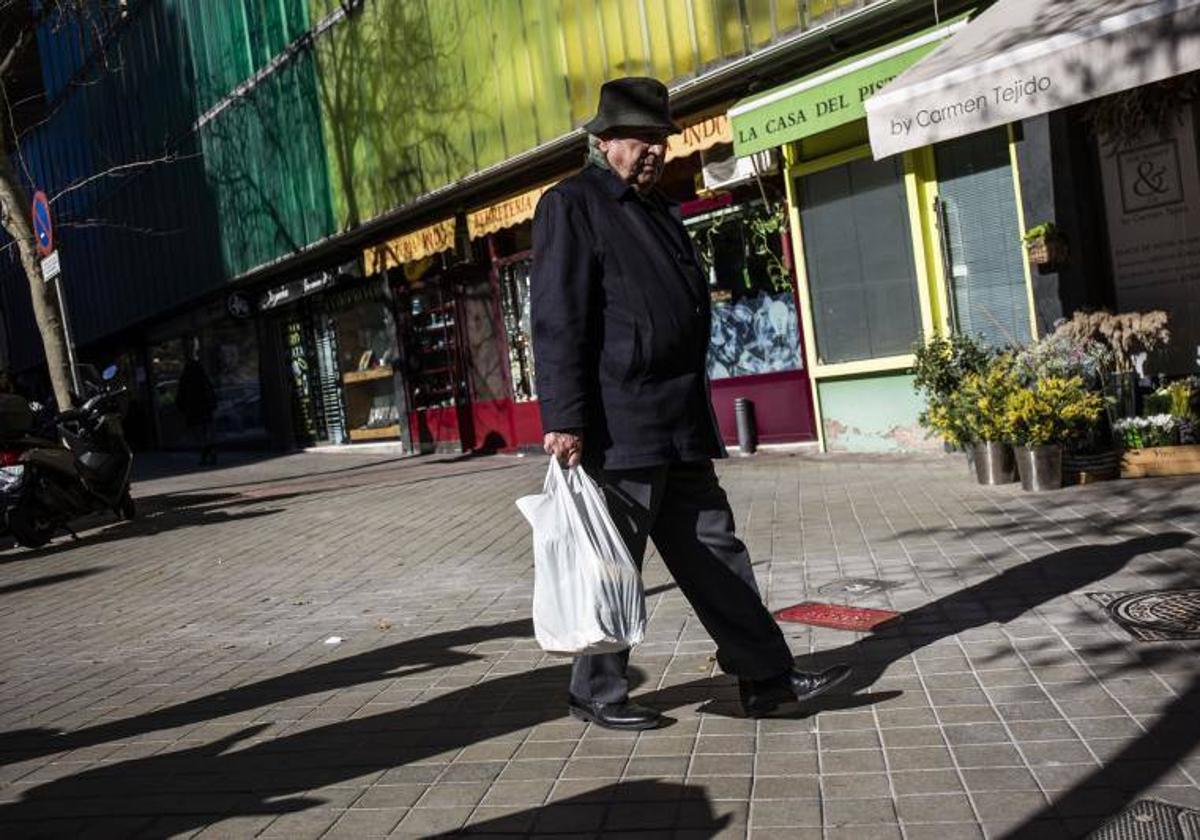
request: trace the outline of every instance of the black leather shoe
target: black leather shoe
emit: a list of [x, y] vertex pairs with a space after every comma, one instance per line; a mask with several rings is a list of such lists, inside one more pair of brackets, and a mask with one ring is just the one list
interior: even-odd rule
[[744, 713], [749, 717], [760, 717], [771, 713], [784, 704], [808, 701], [826, 692], [847, 679], [852, 672], [849, 666], [839, 664], [819, 673], [809, 673], [793, 669], [777, 677], [761, 680], [739, 680], [739, 691]]
[[627, 701], [620, 703], [588, 703], [571, 696], [569, 700], [569, 712], [575, 718], [593, 723], [604, 728], [631, 731], [652, 729], [659, 726], [662, 720], [661, 714], [656, 710]]

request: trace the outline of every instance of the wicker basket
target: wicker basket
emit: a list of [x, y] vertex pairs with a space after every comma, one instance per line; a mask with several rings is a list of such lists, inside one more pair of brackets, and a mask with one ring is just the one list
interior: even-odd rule
[[1067, 242], [1062, 237], [1040, 237], [1027, 242], [1027, 256], [1030, 264], [1036, 266], [1053, 266], [1065, 263], [1069, 255], [1069, 248]]

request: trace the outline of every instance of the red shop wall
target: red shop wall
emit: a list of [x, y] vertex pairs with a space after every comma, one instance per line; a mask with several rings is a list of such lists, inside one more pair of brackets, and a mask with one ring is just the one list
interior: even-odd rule
[[753, 402], [759, 443], [799, 442], [816, 440], [815, 421], [809, 384], [805, 371], [788, 371], [717, 380], [712, 383], [712, 402], [722, 436], [726, 443], [737, 443], [737, 432], [734, 403], [737, 398], [743, 397]]
[[[740, 377], [715, 381], [712, 386], [712, 402], [722, 436], [726, 443], [736, 443], [737, 437], [734, 400], [742, 396], [754, 402], [759, 441], [763, 443], [799, 442], [816, 440], [815, 423], [808, 380], [803, 371], [784, 372]], [[542, 433], [538, 402], [512, 402], [515, 445], [519, 447], [541, 447]]]

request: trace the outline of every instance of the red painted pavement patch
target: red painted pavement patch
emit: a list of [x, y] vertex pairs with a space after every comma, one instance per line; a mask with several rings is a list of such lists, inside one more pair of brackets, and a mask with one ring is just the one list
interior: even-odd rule
[[874, 630], [887, 623], [901, 618], [901, 614], [895, 611], [865, 608], [815, 602], [804, 602], [778, 611], [774, 614], [778, 620], [805, 624], [827, 628], [862, 632]]

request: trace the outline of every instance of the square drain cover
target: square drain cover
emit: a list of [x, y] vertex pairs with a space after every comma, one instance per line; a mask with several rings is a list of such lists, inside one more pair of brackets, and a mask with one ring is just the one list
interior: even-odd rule
[[864, 632], [871, 631], [900, 618], [901, 614], [895, 611], [865, 608], [815, 602], [804, 602], [778, 611], [774, 614], [778, 620], [834, 629]]

